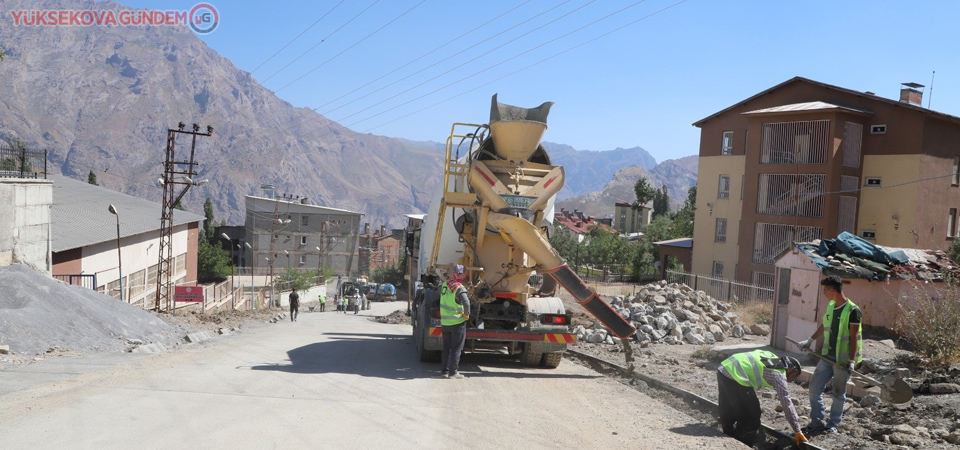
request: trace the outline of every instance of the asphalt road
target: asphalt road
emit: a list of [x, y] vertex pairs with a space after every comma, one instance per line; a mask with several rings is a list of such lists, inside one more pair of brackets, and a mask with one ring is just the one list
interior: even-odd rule
[[528, 368], [503, 355], [465, 354], [461, 370], [468, 378], [461, 380], [439, 379], [439, 364], [418, 363], [409, 338], [410, 326], [379, 324], [369, 318], [405, 307], [405, 303], [378, 304], [359, 315], [303, 312], [297, 323], [253, 324], [238, 334], [156, 355], [106, 354], [52, 359], [0, 372], [0, 449], [236, 449], [367, 448], [412, 449], [488, 448], [505, 449], [620, 449], [743, 448], [736, 442], [649, 397], [566, 359], [558, 369]]

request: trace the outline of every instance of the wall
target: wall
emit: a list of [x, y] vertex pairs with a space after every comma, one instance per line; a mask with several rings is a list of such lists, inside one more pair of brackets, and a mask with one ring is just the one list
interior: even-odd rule
[[25, 263], [38, 270], [50, 273], [52, 265], [51, 250], [51, 226], [52, 182], [47, 180], [0, 178], [0, 267], [16, 263]]
[[[912, 233], [917, 227], [917, 201], [920, 184], [902, 184], [921, 178], [921, 155], [866, 155], [863, 160], [863, 177], [860, 181], [861, 191], [857, 223], [857, 233], [862, 236], [863, 230], [876, 230], [876, 243], [887, 246], [913, 248], [923, 247], [926, 243], [920, 243], [919, 236]], [[882, 188], [878, 189], [863, 186], [867, 177], [881, 177]], [[944, 210], [943, 219], [947, 215]], [[897, 220], [892, 219], [897, 215]]]
[[[696, 218], [694, 222], [694, 240], [692, 272], [696, 274], [712, 275], [713, 261], [724, 261], [724, 278], [733, 279], [737, 265], [740, 243], [739, 234], [742, 206], [741, 195], [743, 187], [745, 156], [741, 155], [699, 157], [699, 168], [696, 205]], [[715, 243], [716, 218], [727, 218], [727, 234], [725, 243]], [[718, 199], [719, 175], [728, 175], [730, 179], [729, 197], [725, 199]], [[719, 145], [721, 135], [717, 137], [716, 144]]]

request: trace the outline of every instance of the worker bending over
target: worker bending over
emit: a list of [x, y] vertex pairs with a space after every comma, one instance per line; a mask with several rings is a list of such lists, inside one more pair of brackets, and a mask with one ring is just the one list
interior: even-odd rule
[[717, 374], [719, 394], [719, 421], [724, 433], [752, 447], [756, 442], [761, 424], [761, 408], [755, 391], [767, 387], [774, 387], [790, 426], [794, 431], [795, 440], [798, 446], [807, 440], [801, 430], [798, 417], [787, 387], [787, 381], [792, 382], [800, 375], [801, 367], [798, 360], [787, 356], [781, 357], [772, 352], [764, 350], [757, 350], [733, 355], [722, 362]]

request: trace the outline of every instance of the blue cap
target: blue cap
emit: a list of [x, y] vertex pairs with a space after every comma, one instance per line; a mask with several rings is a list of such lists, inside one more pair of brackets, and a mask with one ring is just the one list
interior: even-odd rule
[[453, 268], [452, 272], [456, 274], [463, 274], [465, 273], [465, 269], [463, 265], [457, 264], [453, 266]]

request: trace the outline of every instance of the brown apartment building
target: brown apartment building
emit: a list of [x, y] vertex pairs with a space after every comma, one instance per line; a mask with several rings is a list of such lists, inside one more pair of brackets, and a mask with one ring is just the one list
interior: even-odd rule
[[772, 287], [774, 278], [774, 259], [794, 242], [833, 237], [846, 230], [882, 246], [947, 249], [957, 233], [960, 202], [960, 118], [923, 108], [921, 85], [903, 84], [899, 101], [796, 77], [694, 123], [701, 131], [701, 137], [692, 271]]

